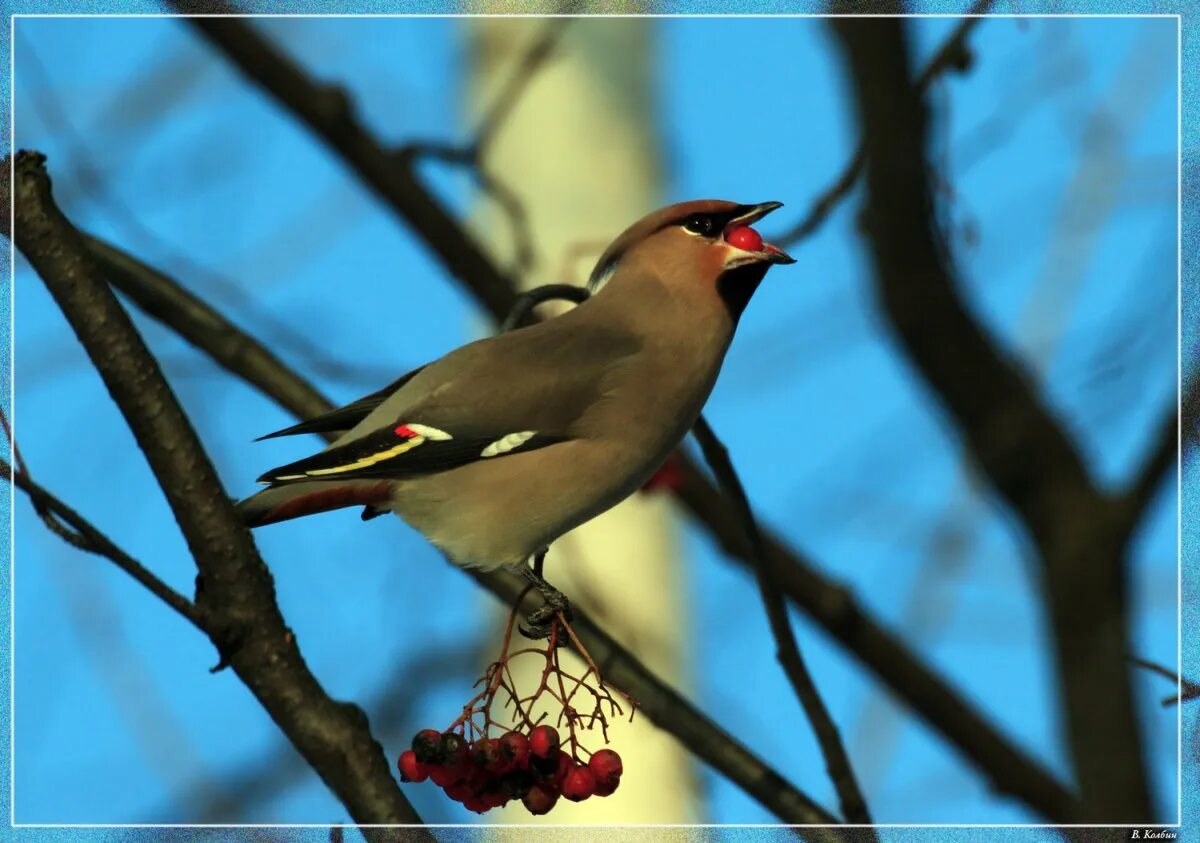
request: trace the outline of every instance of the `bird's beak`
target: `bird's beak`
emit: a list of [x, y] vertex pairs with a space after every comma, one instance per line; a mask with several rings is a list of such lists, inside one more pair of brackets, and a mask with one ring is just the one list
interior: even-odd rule
[[[773, 244], [762, 241], [761, 246], [756, 249], [745, 249], [730, 243], [737, 253], [725, 266], [729, 267], [759, 262], [778, 264], [787, 264], [796, 263], [795, 259]], [[730, 234], [737, 229], [751, 226], [771, 212], [783, 206], [782, 202], [772, 201], [753, 205], [742, 205], [737, 208], [734, 215], [724, 229], [723, 234], [727, 241]]]

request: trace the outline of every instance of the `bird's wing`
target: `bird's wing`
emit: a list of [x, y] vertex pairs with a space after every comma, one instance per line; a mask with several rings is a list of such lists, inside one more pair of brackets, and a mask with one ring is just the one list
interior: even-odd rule
[[274, 484], [316, 480], [397, 479], [445, 471], [469, 463], [532, 450], [574, 438], [576, 421], [591, 406], [606, 396], [609, 373], [636, 353], [642, 342], [630, 334], [567, 318], [570, 314], [541, 324], [469, 344], [424, 368], [376, 406], [356, 427], [324, 452], [265, 473], [259, 481]]
[[399, 424], [390, 429], [384, 429], [266, 473], [259, 478], [259, 482], [277, 484], [319, 480], [399, 479], [444, 471], [476, 461], [534, 449], [565, 440], [560, 436], [529, 431], [513, 431], [494, 437], [456, 437], [444, 430], [414, 422]]
[[256, 442], [272, 438], [310, 433], [346, 431], [356, 426], [391, 395], [396, 392], [422, 370], [423, 366], [405, 374], [387, 386], [344, 406], [306, 420], [297, 424], [257, 437]]

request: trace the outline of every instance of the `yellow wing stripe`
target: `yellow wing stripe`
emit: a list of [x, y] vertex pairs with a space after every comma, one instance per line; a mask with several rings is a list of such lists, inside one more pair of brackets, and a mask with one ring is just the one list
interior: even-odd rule
[[305, 476], [318, 476], [336, 474], [366, 468], [379, 462], [402, 454], [416, 447], [426, 441], [425, 437], [419, 435], [401, 443], [390, 449], [366, 456], [352, 463], [329, 468], [312, 470], [305, 472]]

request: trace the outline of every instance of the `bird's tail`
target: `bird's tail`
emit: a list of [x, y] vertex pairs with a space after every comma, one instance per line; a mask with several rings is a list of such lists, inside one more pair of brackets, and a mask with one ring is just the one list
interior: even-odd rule
[[351, 506], [364, 506], [374, 510], [389, 507], [389, 482], [379, 480], [355, 480], [351, 481], [317, 481], [283, 484], [269, 487], [241, 501], [237, 505], [248, 527], [257, 527], [303, 516]]

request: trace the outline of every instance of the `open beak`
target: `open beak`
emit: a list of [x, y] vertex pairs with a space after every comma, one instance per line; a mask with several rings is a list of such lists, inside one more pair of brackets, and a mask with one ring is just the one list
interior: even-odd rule
[[[737, 208], [734, 216], [725, 227], [722, 235], [727, 241], [730, 234], [740, 228], [749, 227], [773, 211], [783, 206], [782, 202], [772, 201], [751, 205], [744, 205]], [[765, 262], [777, 264], [787, 264], [796, 263], [795, 259], [773, 244], [762, 241], [761, 246], [756, 249], [745, 249], [729, 243], [743, 253], [726, 265], [742, 265], [755, 262]]]

